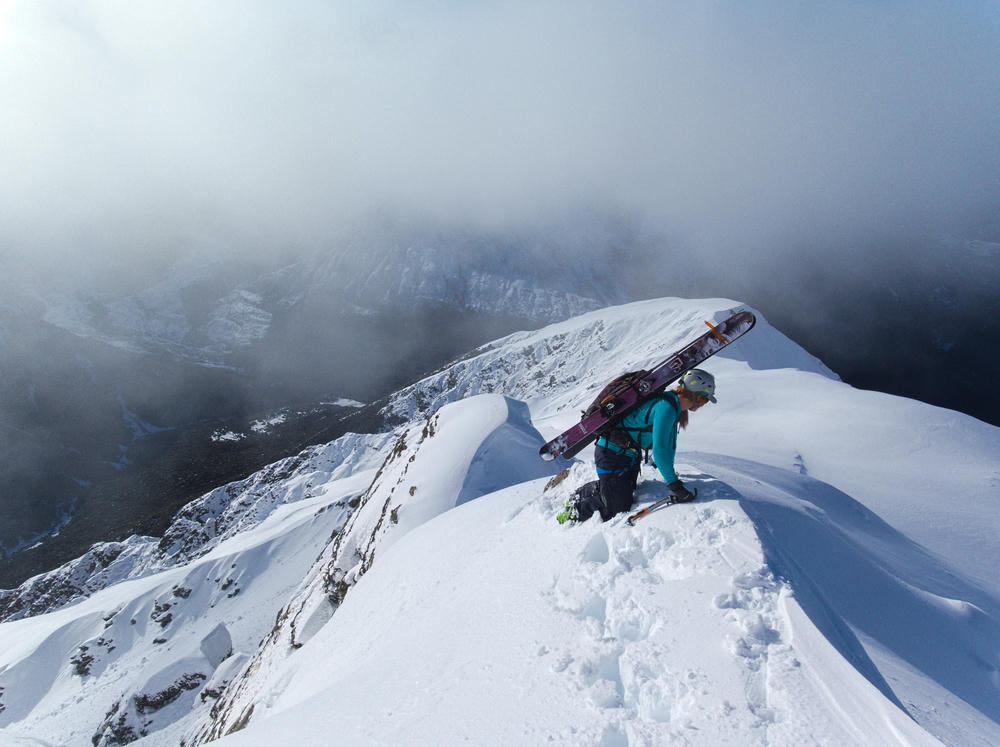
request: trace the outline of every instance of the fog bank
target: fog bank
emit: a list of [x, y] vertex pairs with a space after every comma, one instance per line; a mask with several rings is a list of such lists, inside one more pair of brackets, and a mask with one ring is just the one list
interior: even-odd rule
[[102, 267], [106, 261], [144, 266], [183, 246], [204, 254], [262, 256], [335, 245], [341, 232], [373, 214], [452, 229], [495, 231], [557, 226], [592, 210], [623, 216], [672, 249], [742, 261], [747, 252], [800, 255], [821, 240], [823, 251], [875, 236], [990, 232], [1000, 201], [1000, 12], [994, 2], [883, 4], [602, 2], [425, 3], [379, 2], [196, 2], [9, 0], [0, 6], [0, 143], [0, 252], [9, 264]]

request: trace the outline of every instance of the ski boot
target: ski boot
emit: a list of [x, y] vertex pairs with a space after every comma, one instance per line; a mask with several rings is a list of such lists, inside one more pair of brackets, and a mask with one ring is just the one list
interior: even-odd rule
[[572, 499], [568, 499], [565, 503], [564, 510], [557, 515], [556, 519], [559, 524], [564, 524], [568, 522], [576, 522], [578, 519], [578, 512], [576, 504]]

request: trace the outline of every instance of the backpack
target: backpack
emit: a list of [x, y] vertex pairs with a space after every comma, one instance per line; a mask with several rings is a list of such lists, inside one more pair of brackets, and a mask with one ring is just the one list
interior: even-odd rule
[[[647, 370], [637, 370], [620, 375], [608, 383], [598, 394], [593, 401], [582, 414], [583, 419], [599, 411], [608, 419], [608, 423], [596, 431], [597, 434], [622, 447], [639, 449], [638, 445], [628, 432], [619, 427], [620, 421], [628, 412], [615, 412], [619, 395], [630, 388], [636, 390], [639, 395], [636, 407], [650, 399], [649, 383], [642, 380], [651, 372]], [[662, 397], [665, 392], [659, 391], [651, 396]], [[648, 425], [639, 431], [652, 430]]]
[[648, 391], [648, 384], [644, 384], [647, 391], [643, 391], [642, 379], [649, 374], [650, 370], [639, 370], [625, 373], [612, 380], [602, 389], [594, 400], [582, 413], [583, 419], [600, 410], [609, 419], [614, 417], [617, 397], [623, 392], [630, 388], [637, 390], [642, 398]]

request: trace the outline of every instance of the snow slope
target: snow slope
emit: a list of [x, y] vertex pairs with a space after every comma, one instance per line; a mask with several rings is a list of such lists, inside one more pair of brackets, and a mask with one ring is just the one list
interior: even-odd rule
[[82, 556], [58, 568], [28, 579], [16, 589], [0, 591], [0, 620], [13, 620], [50, 611], [89, 596], [99, 590], [128, 579], [143, 577], [164, 569], [184, 564], [208, 552], [222, 541], [261, 523], [278, 507], [310, 497], [338, 479], [364, 470], [375, 469], [381, 461], [380, 450], [388, 442], [389, 434], [371, 435], [348, 434], [328, 444], [308, 448], [295, 456], [280, 460], [244, 479], [217, 488], [183, 507], [160, 538], [133, 535], [122, 542], [98, 543]]
[[636, 530], [593, 523], [567, 532], [552, 528], [556, 499], [540, 499], [542, 481], [515, 487], [451, 512], [403, 539], [381, 559], [326, 627], [306, 646], [313, 652], [337, 650], [337, 657], [303, 656], [288, 661], [295, 673], [272, 707], [273, 714], [224, 742], [236, 745], [274, 744], [294, 732], [304, 744], [319, 744], [332, 733], [344, 744], [664, 744], [672, 741], [714, 745], [827, 743], [936, 743], [841, 658], [807, 620], [788, 586], [776, 580], [766, 565], [753, 526], [732, 496], [719, 493], [697, 506], [658, 515]]
[[[620, 520], [561, 528], [552, 519], [573, 488], [593, 477], [589, 456], [556, 481], [534, 454], [542, 441], [570, 424], [598, 387], [617, 373], [654, 362], [725, 314], [732, 301], [663, 299], [604, 310], [492, 343], [394, 396], [385, 409], [404, 422], [380, 448], [382, 460], [327, 467], [307, 491], [274, 490], [291, 497], [213, 540], [205, 555], [114, 585], [53, 613], [0, 625], [0, 743], [113, 744], [148, 732], [143, 744], [195, 744], [221, 737], [221, 744], [664, 744], [1000, 744], [1000, 532], [997, 524], [1000, 430], [963, 415], [887, 395], [854, 390], [761, 319], [756, 329], [704, 366], [717, 375], [719, 404], [699, 411], [679, 440], [678, 471], [700, 494], [696, 503], [667, 507], [630, 528]], [[646, 504], [667, 494], [657, 473], [646, 469], [637, 500]]]

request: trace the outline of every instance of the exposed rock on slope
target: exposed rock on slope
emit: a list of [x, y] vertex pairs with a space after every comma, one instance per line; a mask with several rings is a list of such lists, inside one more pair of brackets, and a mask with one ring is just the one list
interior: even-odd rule
[[350, 590], [379, 557], [402, 536], [457, 505], [523, 480], [554, 474], [558, 468], [537, 459], [537, 449], [545, 441], [532, 425], [524, 404], [497, 394], [450, 404], [425, 421], [418, 421], [400, 431], [374, 479], [341, 531], [332, 539], [287, 605], [279, 613], [275, 626], [239, 677], [211, 711], [211, 723], [190, 736], [195, 743], [213, 739], [246, 725], [252, 717], [258, 696], [282, 662], [327, 623]]
[[96, 544], [83, 556], [61, 567], [29, 579], [16, 589], [0, 591], [0, 620], [14, 620], [55, 610], [121, 581], [150, 575], [164, 569], [178, 566], [204, 555], [224, 540], [261, 523], [280, 506], [313, 497], [328, 482], [377, 464], [383, 444], [390, 438], [389, 434], [358, 435], [348, 434], [330, 443], [308, 448], [299, 454], [279, 461], [243, 480], [219, 487], [184, 507], [176, 516], [162, 538], [134, 536], [123, 542]]

